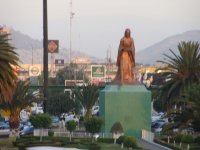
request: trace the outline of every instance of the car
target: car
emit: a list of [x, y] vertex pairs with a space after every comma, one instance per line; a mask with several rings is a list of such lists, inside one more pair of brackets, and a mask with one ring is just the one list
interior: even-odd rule
[[23, 127], [21, 129], [19, 134], [22, 135], [26, 135], [33, 134], [34, 130], [34, 126], [29, 122], [23, 122], [22, 125], [23, 123]]
[[156, 122], [152, 123], [152, 126], [151, 127], [153, 132], [156, 133], [160, 133], [161, 132], [164, 125], [163, 122]]
[[99, 111], [99, 106], [95, 106], [93, 107], [92, 108], [92, 115], [97, 115], [98, 117]]
[[1, 121], [0, 124], [0, 137], [9, 137], [10, 133], [10, 127], [8, 122]]
[[189, 127], [184, 129], [180, 132], [183, 134], [194, 134], [194, 129], [191, 127]]
[[57, 116], [51, 116], [51, 118], [52, 122], [51, 127], [59, 127], [60, 121], [59, 117]]
[[74, 114], [70, 113], [71, 114], [66, 114], [64, 115], [65, 121], [65, 122], [69, 122], [69, 121], [73, 120], [78, 123], [79, 121], [79, 120]]

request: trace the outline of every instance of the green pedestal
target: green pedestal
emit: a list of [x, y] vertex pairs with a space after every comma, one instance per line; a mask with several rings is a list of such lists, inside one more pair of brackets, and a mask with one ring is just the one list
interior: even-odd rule
[[104, 118], [105, 123], [102, 129], [102, 132], [107, 133], [109, 133], [111, 128], [115, 122], [120, 122], [123, 128], [125, 135], [128, 135], [133, 136], [136, 138], [141, 138], [142, 129], [144, 129], [150, 131], [151, 129], [151, 92], [146, 89], [144, 85], [107, 85], [100, 93], [100, 117]]

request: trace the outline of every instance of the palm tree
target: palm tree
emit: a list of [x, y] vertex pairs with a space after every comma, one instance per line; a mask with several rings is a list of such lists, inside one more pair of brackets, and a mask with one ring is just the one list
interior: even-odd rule
[[17, 81], [17, 76], [16, 72], [14, 68], [14, 66], [18, 66], [18, 57], [17, 53], [14, 52], [14, 47], [11, 46], [8, 41], [8, 35], [6, 34], [0, 34], [0, 102], [4, 101], [8, 101], [11, 100], [12, 94], [12, 92], [15, 87], [16, 79]]
[[187, 93], [187, 96], [189, 100], [188, 106], [189, 105], [193, 113], [193, 125], [195, 129], [195, 130], [200, 131], [200, 111], [199, 113], [200, 107], [200, 82], [193, 84], [193, 86], [189, 89]]
[[99, 87], [97, 85], [91, 84], [87, 84], [89, 85], [83, 85], [83, 86], [79, 88], [77, 87], [75, 87], [74, 92], [75, 95], [78, 100], [79, 100], [83, 107], [86, 111], [86, 112], [85, 116], [87, 117], [91, 117], [92, 113], [92, 108], [95, 104], [95, 103], [97, 100], [99, 96]]
[[8, 101], [2, 101], [4, 102], [0, 103], [0, 108], [9, 114], [9, 120], [10, 128], [13, 129], [18, 129], [20, 120], [20, 114], [21, 110], [27, 107], [32, 105], [32, 102], [36, 102], [37, 101], [38, 93], [34, 93], [29, 90], [29, 82], [27, 81], [18, 81], [15, 88], [13, 96], [11, 101], [7, 102]]
[[164, 70], [168, 69], [168, 72], [165, 72], [161, 78], [163, 81], [161, 86], [160, 84], [160, 94], [159, 92], [160, 99], [164, 100], [166, 105], [171, 105], [173, 101], [172, 100], [176, 101], [177, 103], [178, 98], [180, 101], [180, 97], [184, 97], [184, 94], [192, 84], [198, 81], [199, 81], [200, 73], [200, 49], [198, 41], [197, 43], [193, 42], [189, 41], [191, 42], [182, 42], [178, 44], [178, 47], [179, 55], [175, 54], [170, 48], [170, 52], [174, 55], [170, 56], [165, 54], [164, 55], [168, 59], [161, 61], [157, 61], [166, 64], [166, 67], [160, 70]]

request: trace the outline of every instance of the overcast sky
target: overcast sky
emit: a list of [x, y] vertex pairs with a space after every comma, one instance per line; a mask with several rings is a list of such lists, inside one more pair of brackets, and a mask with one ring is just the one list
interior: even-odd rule
[[[112, 56], [116, 58], [119, 42], [124, 33], [125, 28], [130, 28], [135, 42], [136, 51], [141, 50], [172, 35], [182, 33], [191, 30], [200, 30], [200, 0], [72, 0], [73, 4], [72, 9], [75, 14], [72, 20], [72, 49], [76, 50], [83, 51], [90, 55], [102, 58], [106, 58], [106, 51], [111, 47]], [[0, 25], [5, 25], [26, 34], [35, 39], [43, 39], [42, 8], [42, 0], [0, 0]], [[48, 25], [49, 39], [58, 39], [61, 46], [69, 48], [69, 29], [70, 0], [48, 0]]]

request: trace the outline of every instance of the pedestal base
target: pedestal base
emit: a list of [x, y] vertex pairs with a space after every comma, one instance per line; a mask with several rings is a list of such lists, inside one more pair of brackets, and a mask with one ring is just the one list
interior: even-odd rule
[[137, 138], [141, 138], [142, 129], [144, 129], [150, 131], [151, 129], [151, 92], [147, 90], [145, 86], [143, 85], [107, 85], [100, 93], [100, 117], [103, 117], [105, 123], [102, 129], [102, 132], [107, 133], [109, 133], [114, 123], [119, 122], [120, 122], [123, 128], [125, 136], [126, 135], [128, 135], [133, 136]]

